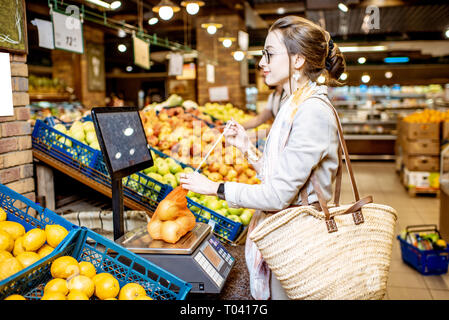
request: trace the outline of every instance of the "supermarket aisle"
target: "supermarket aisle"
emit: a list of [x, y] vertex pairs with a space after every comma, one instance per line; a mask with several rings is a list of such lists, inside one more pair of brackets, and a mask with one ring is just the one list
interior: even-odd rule
[[[361, 196], [372, 195], [375, 202], [390, 205], [398, 211], [398, 222], [396, 226], [396, 236], [408, 225], [425, 224], [438, 224], [439, 214], [439, 199], [435, 197], [410, 197], [400, 182], [398, 176], [395, 172], [394, 163], [390, 162], [352, 162]], [[399, 241], [395, 238], [393, 245], [392, 258], [386, 299], [395, 300], [449, 300], [449, 274], [438, 276], [423, 276], [417, 271], [402, 262]], [[354, 200], [346, 172], [343, 179], [342, 198], [343, 203]]]

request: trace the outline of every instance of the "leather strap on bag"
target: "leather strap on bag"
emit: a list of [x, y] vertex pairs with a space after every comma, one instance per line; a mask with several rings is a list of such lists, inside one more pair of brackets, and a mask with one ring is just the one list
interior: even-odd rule
[[[341, 150], [342, 150], [350, 180], [355, 200], [354, 204], [346, 210], [343, 214], [352, 213], [354, 222], [357, 225], [364, 222], [364, 218], [361, 212], [361, 209], [363, 205], [373, 202], [371, 195], [360, 200], [360, 198], [348, 152], [340, 120], [337, 112], [333, 106], [325, 99], [319, 96], [314, 96], [310, 98], [317, 98], [325, 102], [331, 109], [336, 119], [338, 133], [340, 144], [338, 153], [339, 157], [339, 166], [337, 172], [334, 199], [337, 207], [339, 203], [341, 191], [342, 169], [342, 163]], [[317, 195], [320, 206], [325, 215], [326, 225], [329, 233], [338, 231], [338, 229], [334, 219], [330, 215], [327, 204], [318, 181], [315, 175], [315, 171], [312, 172], [309, 178], [311, 182], [315, 192]], [[301, 190], [301, 196], [303, 199], [303, 191], [307, 183], [306, 182]], [[303, 203], [307, 205], [307, 200]]]

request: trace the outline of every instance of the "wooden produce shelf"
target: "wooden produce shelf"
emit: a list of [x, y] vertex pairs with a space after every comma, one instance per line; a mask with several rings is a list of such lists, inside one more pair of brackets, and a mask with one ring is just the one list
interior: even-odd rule
[[70, 99], [70, 94], [68, 93], [40, 93], [32, 92], [34, 93], [29, 93], [30, 102], [31, 101], [69, 101]]
[[[33, 149], [33, 156], [40, 161], [44, 162], [51, 167], [65, 174], [89, 187], [97, 191], [110, 198], [112, 198], [112, 189], [90, 178], [84, 174], [62, 162], [38, 150]], [[125, 196], [124, 195], [123, 201], [124, 205], [128, 208], [133, 210], [144, 211], [151, 215], [152, 213], [143, 205]]]

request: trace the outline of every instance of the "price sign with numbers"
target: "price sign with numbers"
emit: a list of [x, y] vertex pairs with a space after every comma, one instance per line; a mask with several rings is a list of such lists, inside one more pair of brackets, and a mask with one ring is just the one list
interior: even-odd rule
[[84, 52], [83, 39], [82, 24], [79, 18], [76, 14], [68, 15], [54, 11], [53, 10], [52, 16], [54, 39], [54, 44], [55, 48], [78, 53], [82, 54]]

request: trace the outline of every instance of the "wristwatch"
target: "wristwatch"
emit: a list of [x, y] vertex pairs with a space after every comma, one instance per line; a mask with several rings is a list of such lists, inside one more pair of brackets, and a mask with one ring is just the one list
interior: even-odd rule
[[224, 183], [220, 183], [218, 188], [217, 191], [217, 195], [219, 199], [224, 200], [225, 200], [225, 192]]

